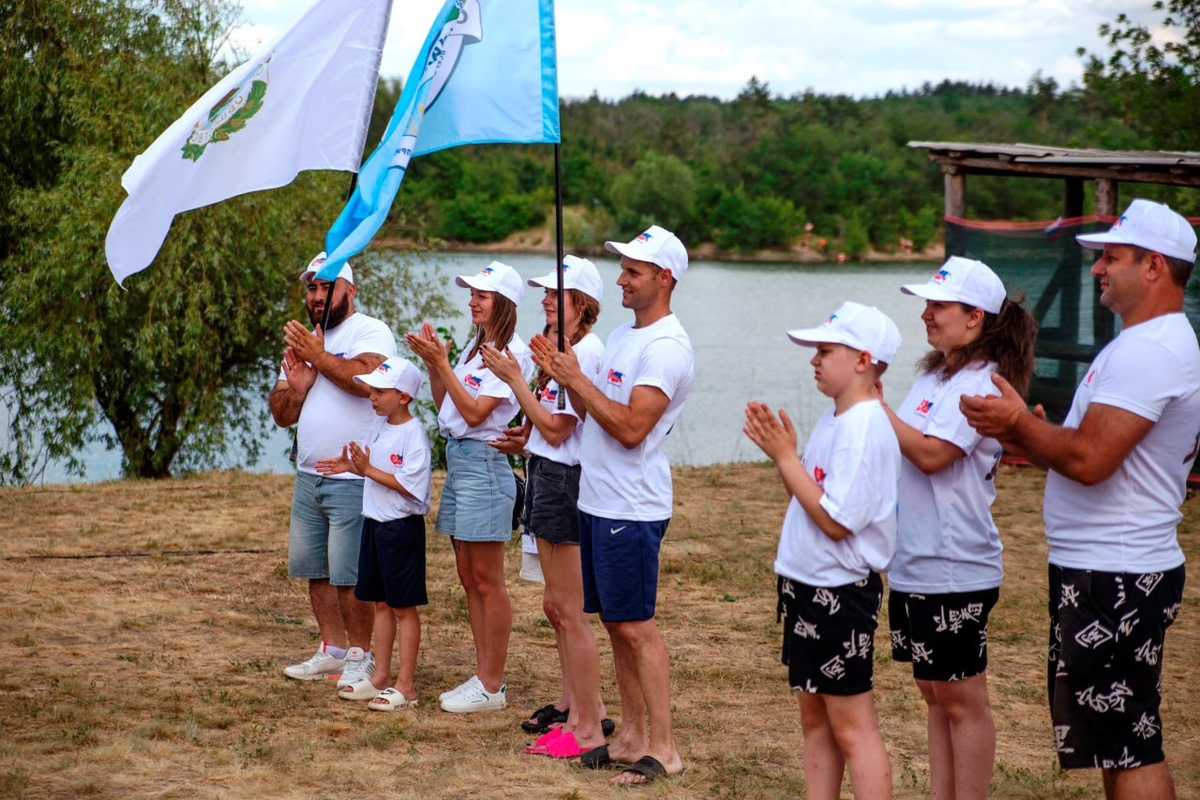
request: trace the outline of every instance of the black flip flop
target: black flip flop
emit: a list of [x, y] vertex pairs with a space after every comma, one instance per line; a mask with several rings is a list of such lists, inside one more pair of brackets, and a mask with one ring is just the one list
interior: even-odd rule
[[552, 703], [535, 710], [528, 718], [520, 723], [521, 729], [527, 733], [536, 734], [545, 733], [554, 723], [566, 723], [568, 712], [560, 710]]
[[666, 769], [660, 761], [652, 756], [646, 755], [635, 762], [626, 766], [621, 774], [631, 774], [643, 776], [643, 781], [620, 784], [626, 786], [640, 786], [649, 784], [659, 778], [675, 776], [667, 776]]
[[602, 745], [580, 753], [580, 763], [582, 767], [590, 769], [611, 769], [623, 766], [612, 761], [609, 754], [607, 745]]
[[615, 730], [615, 724], [613, 720], [609, 718], [605, 718], [601, 722], [602, 733], [606, 738], [612, 735]]

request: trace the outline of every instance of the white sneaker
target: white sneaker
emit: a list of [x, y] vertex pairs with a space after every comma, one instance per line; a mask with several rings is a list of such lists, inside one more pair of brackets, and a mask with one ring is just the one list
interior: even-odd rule
[[362, 680], [368, 680], [373, 676], [375, 669], [375, 662], [372, 654], [365, 652], [361, 647], [350, 647], [347, 652], [345, 662], [341, 676], [337, 682], [338, 690]]
[[344, 659], [338, 658], [327, 652], [327, 645], [323, 640], [318, 650], [312, 657], [303, 662], [285, 667], [283, 671], [287, 677], [300, 680], [315, 680], [322, 679], [329, 675], [337, 674], [342, 670], [345, 663]]
[[455, 713], [469, 713], [481, 711], [505, 709], [506, 703], [506, 686], [502, 685], [496, 693], [488, 693], [481, 683], [476, 689], [469, 690], [445, 699], [441, 701], [441, 706], [444, 711]]
[[477, 689], [483, 689], [482, 684], [477, 675], [473, 675], [462, 683], [447, 692], [440, 693], [439, 700], [443, 701], [467, 691]]

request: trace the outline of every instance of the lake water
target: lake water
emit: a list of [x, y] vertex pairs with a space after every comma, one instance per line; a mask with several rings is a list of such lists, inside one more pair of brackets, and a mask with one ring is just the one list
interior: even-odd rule
[[[846, 299], [877, 306], [897, 323], [904, 341], [885, 378], [885, 395], [894, 402], [905, 396], [913, 380], [915, 363], [927, 349], [921, 317], [923, 301], [899, 292], [900, 284], [924, 282], [933, 271], [933, 265], [773, 265], [694, 261], [674, 293], [673, 307], [691, 338], [695, 354], [695, 382], [689, 402], [665, 446], [674, 464], [704, 465], [762, 459], [760, 451], [741, 433], [744, 405], [753, 398], [787, 410], [799, 428], [801, 440], [830, 402], [816, 390], [808, 361], [814, 351], [790, 343], [786, 330], [818, 325]], [[466, 309], [467, 291], [453, 285], [453, 275], [475, 273], [496, 257], [512, 266], [525, 278], [547, 274], [553, 267], [553, 257], [523, 255], [432, 254], [424, 266], [444, 277], [447, 295], [462, 313], [444, 322], [462, 344], [469, 326]], [[605, 284], [606, 301], [595, 330], [602, 339], [632, 315], [622, 307], [615, 281], [618, 271], [617, 259], [595, 260]], [[255, 470], [288, 473], [294, 470], [286, 458], [291, 438], [286, 430], [273, 428]], [[542, 329], [541, 290], [530, 286], [519, 308], [518, 332], [526, 339]], [[120, 477], [120, 454], [98, 448], [88, 455], [86, 482]], [[68, 481], [61, 467], [49, 466], [43, 479], [49, 483]], [[244, 466], [235, 452], [225, 458], [225, 467]], [[262, 387], [263, 402], [271, 386]], [[369, 285], [359, 288], [369, 296]]]

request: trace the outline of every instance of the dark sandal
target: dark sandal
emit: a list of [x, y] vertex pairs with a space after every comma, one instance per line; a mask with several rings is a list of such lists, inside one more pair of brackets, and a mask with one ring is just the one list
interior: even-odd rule
[[612, 735], [615, 730], [615, 724], [613, 720], [609, 718], [605, 718], [601, 722], [602, 733], [606, 738]]
[[550, 726], [556, 723], [566, 723], [568, 711], [561, 711], [552, 703], [536, 710], [531, 714], [529, 719], [524, 720], [520, 724], [521, 729], [527, 733], [538, 734], [546, 732]]
[[590, 769], [609, 769], [620, 766], [611, 760], [607, 745], [602, 745], [580, 753], [580, 763], [582, 767]]
[[646, 755], [637, 761], [625, 767], [621, 774], [630, 774], [642, 776], [643, 781], [632, 782], [621, 784], [627, 786], [635, 786], [646, 785], [667, 774], [665, 768], [662, 763], [652, 756]]

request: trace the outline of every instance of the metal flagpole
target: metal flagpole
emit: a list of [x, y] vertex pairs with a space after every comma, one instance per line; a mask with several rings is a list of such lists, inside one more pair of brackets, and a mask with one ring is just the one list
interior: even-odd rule
[[[561, 178], [561, 143], [554, 143], [555, 174], [556, 245], [556, 253], [557, 259], [556, 266], [558, 301], [557, 313], [558, 335], [557, 349], [561, 352], [565, 352], [565, 346], [566, 338], [564, 320], [564, 284], [563, 265], [564, 257], [562, 183]], [[565, 410], [565, 390], [560, 385], [557, 402], [557, 410]]]

